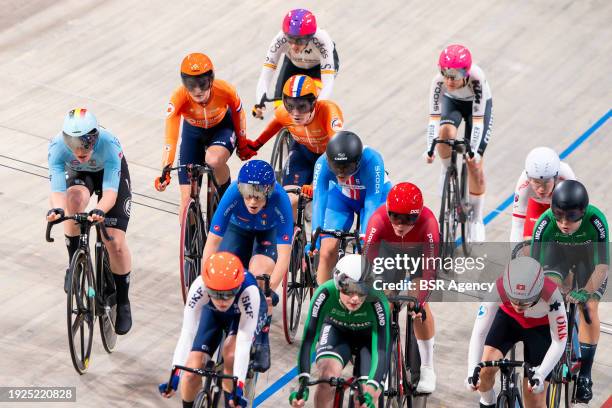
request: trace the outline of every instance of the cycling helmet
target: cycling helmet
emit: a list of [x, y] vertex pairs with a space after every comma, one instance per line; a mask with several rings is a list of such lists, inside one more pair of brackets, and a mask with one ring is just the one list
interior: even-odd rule
[[181, 76], [184, 86], [190, 90], [196, 87], [205, 90], [209, 89], [214, 79], [214, 70], [212, 62], [209, 57], [201, 53], [191, 53], [184, 58], [181, 64]]
[[308, 76], [304, 75], [294, 75], [286, 81], [283, 87], [283, 95], [282, 97], [285, 108], [289, 112], [296, 110], [300, 113], [305, 113], [312, 112], [319, 92], [314, 80]]
[[564, 180], [556, 186], [552, 195], [551, 208], [556, 220], [564, 217], [573, 222], [580, 220], [584, 215], [589, 203], [589, 199], [587, 191], [583, 184], [575, 180]]
[[268, 162], [261, 160], [251, 160], [243, 165], [239, 172], [238, 179], [238, 188], [243, 197], [253, 197], [262, 198], [269, 197], [273, 190], [275, 182], [276, 182], [274, 170]]
[[244, 280], [244, 268], [239, 258], [234, 254], [227, 252], [217, 252], [209, 257], [203, 266], [202, 275], [207, 291], [211, 297], [219, 299], [228, 299], [237, 295]]
[[386, 202], [387, 212], [393, 224], [415, 224], [423, 208], [423, 199], [421, 190], [414, 184], [407, 182], [402, 182], [392, 187], [388, 194]]
[[505, 270], [502, 278], [503, 282], [503, 287], [507, 297], [513, 303], [521, 305], [531, 305], [535, 303], [539, 300], [544, 284], [544, 272], [539, 262], [530, 257], [519, 257], [510, 261]]
[[446, 47], [440, 54], [438, 64], [442, 74], [448, 77], [456, 77], [458, 76], [464, 78], [469, 76], [472, 63], [472, 59], [470, 51], [465, 46], [457, 44], [453, 44]]
[[537, 147], [528, 153], [525, 163], [525, 170], [528, 177], [534, 179], [549, 179], [558, 176], [560, 165], [560, 160], [558, 155], [553, 149], [546, 147]]
[[369, 288], [367, 283], [362, 276], [362, 260], [360, 254], [348, 254], [338, 260], [338, 261], [332, 273], [336, 289], [347, 294], [352, 294], [356, 293], [363, 296], [367, 295]]
[[328, 164], [332, 172], [337, 176], [344, 177], [348, 177], [356, 173], [359, 168], [360, 161], [363, 153], [363, 145], [359, 137], [354, 132], [342, 130], [337, 133], [331, 139], [328, 143], [326, 149], [326, 155]]
[[295, 9], [288, 12], [284, 17], [282, 26], [283, 32], [289, 39], [294, 40], [302, 39], [307, 41], [314, 36], [317, 29], [317, 25], [315, 17], [311, 12], [305, 9]]
[[99, 136], [99, 127], [98, 122], [93, 113], [83, 108], [77, 108], [68, 112], [64, 120], [62, 130], [64, 143], [73, 151], [79, 149], [91, 150], [95, 145]]

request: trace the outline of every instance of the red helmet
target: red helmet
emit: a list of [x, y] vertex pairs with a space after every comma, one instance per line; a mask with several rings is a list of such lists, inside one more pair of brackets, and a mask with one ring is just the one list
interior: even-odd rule
[[282, 28], [285, 35], [296, 38], [307, 37], [312, 37], [315, 33], [317, 29], [317, 25], [315, 17], [311, 12], [305, 9], [295, 9], [288, 12], [285, 16], [283, 20]]
[[244, 280], [244, 268], [240, 259], [234, 254], [227, 252], [219, 252], [209, 257], [203, 266], [202, 271], [202, 276], [207, 289], [215, 291], [238, 291]]
[[[423, 207], [423, 200], [421, 190], [414, 184], [407, 182], [402, 182], [392, 187], [387, 197], [386, 203], [387, 211], [392, 218], [398, 218], [405, 219], [405, 223], [412, 224], [418, 219]], [[407, 217], [397, 217], [402, 215]]]

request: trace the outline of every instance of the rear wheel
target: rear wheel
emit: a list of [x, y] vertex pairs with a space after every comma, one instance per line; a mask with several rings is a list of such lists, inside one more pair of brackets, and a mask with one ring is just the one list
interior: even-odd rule
[[109, 353], [113, 352], [116, 345], [117, 335], [115, 331], [115, 327], [117, 312], [117, 302], [115, 282], [111, 271], [108, 253], [105, 247], [101, 245], [97, 252], [101, 259], [97, 260], [99, 266], [97, 269], [97, 280], [100, 291], [98, 297], [101, 301], [101, 306], [99, 323], [100, 327], [102, 341], [104, 349]]
[[282, 179], [283, 167], [289, 153], [290, 144], [292, 137], [287, 129], [282, 129], [278, 134], [275, 140], [273, 148], [270, 162], [274, 170], [277, 182], [281, 183]]
[[305, 272], [305, 263], [304, 252], [306, 241], [305, 234], [300, 230], [295, 236], [292, 246], [288, 271], [284, 278], [283, 285], [283, 327], [286, 340], [289, 344], [293, 344], [299, 325], [301, 316], [302, 304], [306, 295]]
[[71, 284], [68, 289], [67, 298], [67, 322], [69, 345], [71, 357], [75, 370], [80, 374], [84, 374], [88, 369], [92, 346], [95, 317], [94, 309], [95, 291], [95, 287], [92, 267], [89, 259], [84, 250], [78, 250], [73, 257], [70, 267], [69, 276]]
[[463, 162], [462, 167], [460, 185], [460, 199], [462, 215], [461, 229], [463, 256], [470, 256], [472, 248], [471, 238], [470, 237], [473, 215], [473, 209], [469, 202], [468, 177], [467, 166], [465, 162]]
[[183, 301], [185, 304], [190, 287], [193, 282], [201, 273], [201, 266], [202, 256], [205, 239], [205, 226], [198, 207], [197, 203], [192, 199], [185, 208], [181, 224], [180, 253], [180, 270], [181, 290]]

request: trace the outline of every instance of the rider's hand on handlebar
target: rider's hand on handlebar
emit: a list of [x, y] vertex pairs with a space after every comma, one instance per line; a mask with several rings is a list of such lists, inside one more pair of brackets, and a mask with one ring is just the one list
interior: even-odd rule
[[539, 367], [535, 367], [537, 368], [529, 369], [533, 371], [533, 375], [531, 377], [528, 382], [528, 387], [531, 392], [535, 394], [538, 394], [544, 391], [545, 383], [545, 377], [539, 371]]
[[479, 387], [478, 384], [472, 384], [472, 383], [473, 378], [470, 376], [467, 377], [466, 377], [464, 385], [468, 391], [477, 391]]
[[[170, 183], [171, 178], [169, 169], [171, 165], [166, 165], [162, 171], [162, 176], [158, 177], [155, 178], [154, 183], [155, 189], [160, 192], [164, 191], [166, 188]], [[163, 181], [162, 177], [164, 177]]]
[[263, 106], [258, 105], [254, 105], [253, 110], [252, 108], [252, 113], [255, 118], [262, 119], [263, 121], [265, 109], [266, 111], [265, 105]]
[[103, 222], [106, 216], [104, 211], [100, 209], [96, 208], [91, 210], [88, 214], [88, 220], [91, 222]]
[[169, 398], [173, 396], [178, 388], [180, 377], [178, 370], [172, 373], [170, 383], [163, 383], [159, 384], [158, 388], [161, 395], [165, 398]]
[[570, 291], [570, 292], [567, 296], [567, 301], [570, 303], [580, 303], [584, 304], [585, 303], [590, 299], [591, 295], [586, 289], [582, 288], [583, 289], [574, 290]]
[[65, 216], [64, 210], [61, 208], [54, 208], [50, 210], [49, 210], [47, 214], [46, 218], [48, 222], [52, 222], [61, 218]]
[[473, 154], [473, 158], [468, 155], [466, 155], [466, 159], [469, 165], [470, 164], [479, 164], [482, 158], [482, 157], [478, 152], [474, 152]]
[[314, 191], [313, 190], [313, 186], [309, 184], [306, 184], [301, 187], [301, 195], [312, 200]]
[[426, 150], [423, 154], [423, 158], [424, 158], [426, 163], [429, 164], [433, 163], [435, 159], [435, 150], [430, 158], [429, 153], [428, 155], [429, 151], [430, 150]]

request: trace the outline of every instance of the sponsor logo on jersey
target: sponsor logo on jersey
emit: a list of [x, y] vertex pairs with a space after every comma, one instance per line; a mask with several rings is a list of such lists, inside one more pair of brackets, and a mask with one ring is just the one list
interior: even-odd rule
[[542, 233], [549, 221], [546, 218], [542, 220], [538, 226], [534, 235], [534, 240], [540, 240], [541, 238]]
[[377, 231], [377, 229], [373, 227], [371, 227], [370, 233], [368, 234], [367, 241], [365, 241], [369, 243], [371, 242], [374, 235]]
[[385, 315], [383, 307], [381, 303], [380, 302], [376, 302], [374, 305], [376, 313], [377, 313], [378, 321], [380, 326], [385, 326]]
[[515, 194], [514, 197], [514, 202], [518, 202], [519, 200], [519, 194]]
[[188, 303], [188, 307], [193, 308], [194, 308], [197, 303], [203, 296], [203, 288], [201, 287], [199, 287], [194, 294], [193, 294]]
[[289, 236], [288, 234], [284, 234], [282, 238], [283, 241], [289, 241]]
[[472, 80], [472, 87], [474, 94], [474, 103], [479, 105], [482, 97], [482, 87], [480, 81], [476, 80]]
[[323, 301], [327, 298], [327, 294], [322, 292], [319, 295], [315, 301], [312, 311], [312, 317], [318, 317], [319, 310]]
[[219, 230], [220, 232], [220, 226], [218, 225], [214, 225], [213, 228], [213, 230], [218, 232]]
[[316, 37], [313, 37], [312, 42], [318, 50], [320, 53], [322, 58], [325, 59], [328, 57], [328, 53], [326, 47], [325, 49], [325, 45]]
[[480, 319], [486, 316], [488, 310], [486, 306], [482, 305], [481, 304], [478, 310], [477, 317], [479, 319]]
[[433, 109], [436, 113], [440, 111], [439, 101], [441, 90], [441, 89], [443, 82], [437, 82], [434, 90], [433, 101]]
[[602, 240], [606, 238], [606, 233], [605, 228], [603, 224], [599, 218], [595, 217], [593, 217], [592, 220], [592, 222], [598, 231], [599, 233], [599, 239]]
[[380, 190], [381, 184], [381, 177], [382, 173], [381, 168], [380, 166], [376, 166], [375, 169], [375, 193], [378, 194], [380, 193], [381, 189]]
[[330, 325], [326, 325], [323, 329], [321, 335], [320, 345], [326, 345], [328, 341], [330, 331], [332, 326]]
[[253, 308], [251, 302], [250, 297], [247, 293], [243, 293], [243, 295], [241, 299], [245, 312], [245, 313], [249, 318], [253, 318], [254, 317]]
[[341, 130], [343, 126], [342, 120], [338, 118], [333, 118], [331, 121], [331, 126], [332, 130], [337, 131]]
[[168, 103], [166, 111], [166, 116], [169, 116], [174, 113], [175, 109], [173, 103]]
[[130, 197], [126, 198], [123, 204], [124, 213], [129, 217], [131, 216], [131, 206], [132, 202]]
[[562, 316], [558, 316], [556, 317], [557, 329], [557, 333], [559, 340], [564, 340], [567, 336], [567, 322], [566, 317], [567, 316], [563, 315]]

